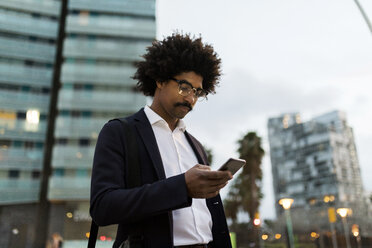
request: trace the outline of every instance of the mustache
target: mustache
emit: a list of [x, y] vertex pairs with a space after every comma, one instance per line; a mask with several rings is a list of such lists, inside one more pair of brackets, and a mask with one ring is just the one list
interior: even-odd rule
[[190, 110], [191, 112], [192, 108], [191, 104], [190, 104], [186, 102], [185, 102], [181, 103], [183, 102], [179, 102], [174, 105], [175, 107], [182, 106], [188, 107]]

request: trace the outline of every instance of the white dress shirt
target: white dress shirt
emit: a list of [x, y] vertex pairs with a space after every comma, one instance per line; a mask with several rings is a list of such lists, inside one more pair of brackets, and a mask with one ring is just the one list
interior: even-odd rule
[[[172, 131], [166, 121], [151, 109], [147, 105], [144, 109], [146, 115], [150, 122], [156, 138], [164, 168], [166, 177], [171, 177], [185, 172], [198, 163], [196, 156], [184, 133], [186, 128], [183, 120], [179, 120], [176, 128]], [[175, 246], [198, 244], [205, 244], [212, 241], [212, 219], [209, 211], [207, 207], [205, 199], [193, 199], [191, 206], [172, 211], [173, 219], [174, 247]]]

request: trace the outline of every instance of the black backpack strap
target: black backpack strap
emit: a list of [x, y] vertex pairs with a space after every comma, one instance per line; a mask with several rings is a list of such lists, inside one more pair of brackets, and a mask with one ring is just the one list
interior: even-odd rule
[[127, 170], [126, 181], [127, 183], [126, 188], [132, 188], [136, 187], [141, 186], [141, 177], [140, 164], [136, 134], [133, 126], [131, 126], [125, 118], [120, 118], [121, 123], [122, 123], [125, 134], [125, 138], [126, 144], [125, 148], [127, 163]]
[[[140, 163], [137, 143], [135, 131], [134, 129], [128, 122], [124, 117], [119, 119], [113, 119], [115, 120], [119, 120], [122, 124], [124, 130], [125, 136], [125, 140], [126, 144], [125, 148], [127, 167], [126, 183], [127, 182], [126, 188], [132, 188], [137, 187], [141, 185], [141, 178]], [[95, 248], [98, 232], [99, 226], [92, 220], [89, 238], [88, 244], [88, 248]]]
[[97, 238], [99, 226], [92, 220], [91, 225], [89, 236], [88, 244], [88, 248], [95, 248], [95, 246]]

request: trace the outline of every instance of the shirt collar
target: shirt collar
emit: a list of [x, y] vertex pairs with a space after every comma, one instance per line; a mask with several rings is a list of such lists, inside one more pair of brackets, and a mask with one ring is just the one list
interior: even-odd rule
[[[160, 116], [148, 106], [146, 105], [144, 109], [144, 111], [151, 125], [155, 125], [157, 123], [161, 123], [169, 128], [169, 126], [167, 122]], [[176, 129], [178, 129], [183, 132], [186, 130], [186, 126], [184, 121], [181, 119], [179, 119]]]

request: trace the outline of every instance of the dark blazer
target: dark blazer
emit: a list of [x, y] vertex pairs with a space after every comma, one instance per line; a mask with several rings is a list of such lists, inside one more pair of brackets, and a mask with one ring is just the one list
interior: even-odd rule
[[[129, 235], [139, 237], [142, 247], [173, 247], [173, 229], [172, 210], [191, 206], [192, 198], [188, 197], [184, 174], [166, 178], [161, 158], [152, 128], [142, 108], [140, 111], [131, 116], [127, 117], [128, 123], [133, 126], [136, 133], [140, 157], [142, 186], [130, 189], [126, 189], [125, 175], [127, 167], [125, 152], [125, 135], [123, 127], [120, 121], [116, 120], [106, 123], [99, 134], [94, 157], [91, 185], [90, 213], [94, 221], [101, 226], [113, 224], [119, 224], [116, 239], [113, 248], [118, 247]], [[231, 248], [229, 233], [220, 195], [206, 200], [207, 204], [211, 214], [213, 223], [213, 248]], [[194, 151], [200, 164], [207, 164], [207, 157], [201, 144], [191, 135], [185, 132], [186, 136]]]

